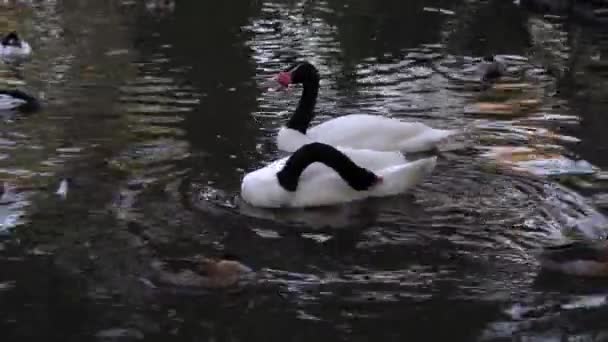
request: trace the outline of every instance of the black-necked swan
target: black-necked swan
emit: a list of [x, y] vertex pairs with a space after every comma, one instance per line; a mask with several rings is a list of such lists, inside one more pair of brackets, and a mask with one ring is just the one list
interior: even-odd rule
[[316, 142], [302, 145], [291, 156], [280, 159], [262, 168], [244, 175], [241, 186], [241, 196], [244, 201], [254, 206], [266, 208], [295, 207], [314, 207], [344, 203], [371, 197], [382, 197], [403, 193], [417, 184], [435, 168], [437, 157], [432, 157], [408, 162], [402, 153], [397, 151], [378, 151], [337, 147], [321, 143]]
[[0, 57], [5, 58], [22, 58], [27, 57], [31, 54], [32, 50], [29, 44], [21, 39], [16, 32], [11, 32], [0, 39]]
[[279, 130], [277, 137], [278, 148], [283, 151], [292, 152], [304, 144], [316, 141], [336, 146], [383, 151], [421, 152], [434, 149], [438, 143], [455, 132], [454, 130], [447, 130], [435, 129], [419, 122], [407, 122], [375, 115], [359, 114], [346, 115], [329, 120], [313, 127], [309, 127], [314, 115], [314, 109], [318, 94], [320, 77], [317, 68], [309, 62], [301, 62], [280, 73], [277, 77], [277, 81], [286, 88], [291, 84], [302, 84], [303, 89], [298, 106], [286, 125]]
[[40, 108], [40, 104], [38, 100], [30, 95], [20, 90], [0, 90], [0, 111], [13, 111], [15, 110], [23, 112], [30, 112], [38, 110]]

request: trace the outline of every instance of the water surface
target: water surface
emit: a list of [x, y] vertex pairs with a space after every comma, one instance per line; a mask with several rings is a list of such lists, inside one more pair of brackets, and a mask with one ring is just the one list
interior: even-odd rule
[[[532, 251], [578, 234], [592, 239], [606, 236], [606, 174], [605, 99], [607, 34], [600, 29], [529, 12], [508, 1], [320, 1], [180, 2], [83, 1], [63, 0], [4, 6], [0, 15], [1, 30], [18, 29], [36, 50], [32, 60], [19, 66], [1, 65], [0, 80], [4, 86], [24, 88], [43, 99], [45, 109], [32, 115], [5, 115], [0, 122], [0, 179], [14, 187], [0, 201], [2, 219], [0, 247], [0, 327], [5, 341], [45, 338], [58, 341], [109, 340], [220, 341], [319, 340], [327, 341], [410, 340], [594, 339], [606, 337], [606, 282], [594, 282], [541, 275]], [[270, 77], [299, 59], [318, 65], [322, 79], [315, 123], [345, 114], [366, 113], [423, 122], [434, 127], [460, 129], [464, 132], [445, 144], [434, 174], [406, 195], [309, 210], [260, 210], [243, 204], [238, 197], [242, 175], [284, 155], [275, 149], [274, 136], [298, 102], [299, 88], [280, 93], [269, 88]], [[260, 272], [260, 283], [236, 291], [214, 292], [181, 288], [150, 288], [147, 284], [152, 262], [234, 253]], [[492, 89], [480, 91], [473, 70], [485, 54], [496, 54], [507, 62], [511, 76]], [[62, 178], [71, 180], [66, 198], [54, 194]]]

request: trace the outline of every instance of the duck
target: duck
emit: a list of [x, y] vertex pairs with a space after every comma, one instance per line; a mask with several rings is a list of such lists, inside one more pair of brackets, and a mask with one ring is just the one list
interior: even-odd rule
[[241, 185], [241, 198], [247, 203], [255, 207], [266, 208], [300, 208], [325, 206], [361, 200], [370, 197], [384, 197], [403, 193], [416, 185], [436, 167], [437, 156], [433, 156], [409, 162], [400, 151], [380, 151], [339, 147], [317, 142], [313, 142], [301, 146], [291, 155], [275, 161], [244, 176]]
[[20, 38], [17, 33], [13, 31], [4, 36], [0, 41], [0, 57], [5, 59], [22, 58], [30, 56], [32, 52], [30, 45], [25, 41]]
[[438, 143], [457, 131], [449, 130], [435, 129], [419, 122], [405, 122], [397, 119], [367, 114], [354, 114], [341, 116], [324, 122], [310, 128], [318, 95], [320, 78], [318, 70], [314, 65], [307, 61], [303, 61], [292, 66], [279, 73], [275, 78], [281, 86], [286, 88], [293, 84], [302, 84], [303, 88], [297, 107], [285, 126], [280, 128], [276, 139], [278, 149], [283, 151], [292, 153], [302, 145], [313, 142], [318, 142], [350, 148], [384, 151], [423, 152], [435, 149]]
[[495, 82], [506, 74], [506, 68], [504, 64], [496, 59], [494, 55], [487, 55], [482, 58], [482, 62], [479, 67], [479, 71], [481, 82], [485, 84]]
[[595, 240], [591, 241], [585, 240], [576, 240], [565, 244], [545, 247], [540, 251], [536, 255], [542, 269], [552, 272], [560, 273], [568, 275], [586, 277], [608, 277], [608, 240]]
[[9, 111], [32, 112], [37, 110], [40, 108], [40, 104], [38, 100], [32, 96], [20, 90], [14, 89], [6, 89], [4, 90], [0, 90], [0, 112], [5, 111]]
[[220, 258], [206, 257], [196, 257], [197, 261], [196, 271], [186, 270], [176, 273], [166, 270], [163, 263], [159, 261], [154, 261], [151, 266], [157, 272], [157, 279], [160, 283], [182, 287], [189, 287], [215, 289], [223, 289], [237, 286], [242, 281], [250, 280], [255, 273], [252, 269], [241, 262], [240, 258], [227, 254]]

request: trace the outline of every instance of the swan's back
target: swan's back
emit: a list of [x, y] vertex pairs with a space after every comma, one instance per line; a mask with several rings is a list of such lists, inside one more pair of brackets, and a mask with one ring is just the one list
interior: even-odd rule
[[314, 163], [304, 170], [300, 178], [297, 191], [289, 192], [283, 189], [278, 183], [276, 173], [281, 170], [288, 158], [279, 159], [263, 168], [247, 174], [243, 180], [241, 187], [241, 196], [247, 202], [259, 207], [275, 208], [282, 207], [311, 207], [344, 203], [371, 197], [379, 197], [399, 194], [408, 190], [420, 182], [426, 176], [432, 172], [436, 164], [436, 157], [409, 162], [398, 152], [386, 152], [340, 148], [342, 152], [348, 155], [355, 163], [372, 171], [383, 178], [383, 182], [374, 186], [367, 191], [357, 191], [352, 188], [331, 168], [321, 163]]
[[[374, 170], [375, 173], [383, 178], [382, 183], [375, 185], [367, 191], [359, 191], [355, 190], [349, 186], [334, 172], [321, 172], [314, 178], [302, 181], [286, 206], [293, 207], [311, 207], [327, 205], [332, 205], [364, 199], [370, 197], [381, 197], [395, 195], [404, 193], [418, 184], [427, 176], [432, 173], [436, 165], [436, 157], [432, 157], [411, 162], [391, 166], [381, 169]], [[323, 164], [318, 167], [325, 167]], [[328, 171], [334, 171], [328, 168]]]
[[331, 119], [309, 129], [306, 134], [311, 140], [325, 143], [336, 146], [341, 146], [353, 148], [361, 148], [382, 151], [391, 151], [416, 152], [430, 150], [441, 140], [454, 133], [454, 131], [434, 129], [420, 122], [404, 122], [396, 119], [364, 114], [354, 114]]

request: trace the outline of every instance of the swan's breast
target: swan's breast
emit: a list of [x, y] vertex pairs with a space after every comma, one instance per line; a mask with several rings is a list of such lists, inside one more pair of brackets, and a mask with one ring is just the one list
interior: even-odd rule
[[0, 45], [0, 55], [2, 55], [6, 57], [10, 57], [25, 56], [30, 54], [32, 50], [30, 45], [26, 42], [22, 41], [22, 45], [21, 47], [9, 46], [4, 46]]
[[288, 192], [279, 185], [275, 169], [272, 164], [261, 169], [252, 172], [245, 175], [241, 184], [241, 198], [254, 206], [274, 208], [283, 206], [290, 196]]

